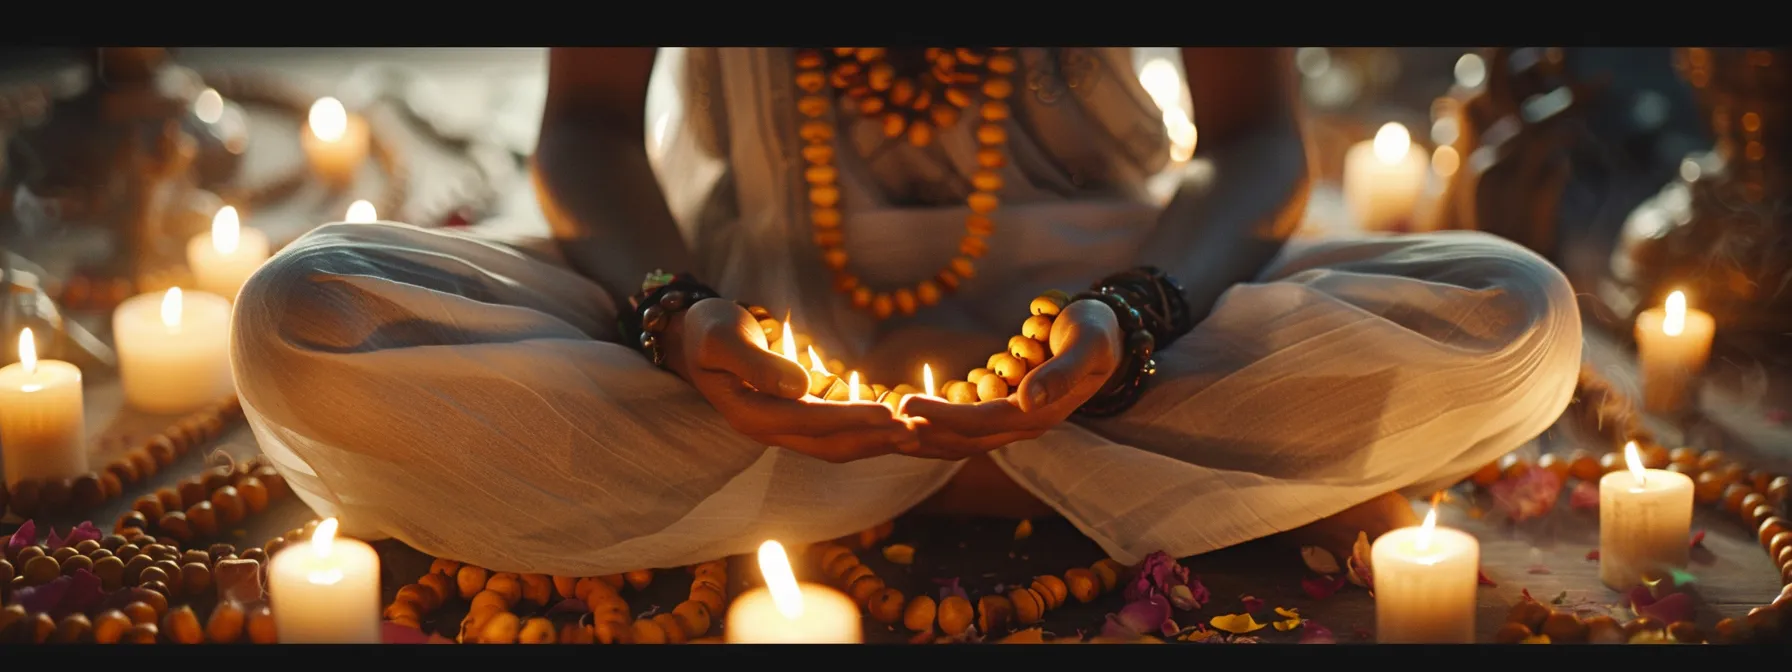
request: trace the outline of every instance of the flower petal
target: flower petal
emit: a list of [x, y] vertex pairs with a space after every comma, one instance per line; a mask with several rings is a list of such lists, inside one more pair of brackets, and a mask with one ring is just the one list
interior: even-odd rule
[[1232, 614], [1215, 616], [1208, 622], [1213, 628], [1234, 634], [1241, 634], [1258, 631], [1267, 625], [1256, 622], [1249, 613], [1243, 614]]
[[18, 552], [29, 546], [36, 545], [36, 532], [34, 520], [25, 520], [8, 539], [7, 548], [8, 557], [16, 556]]
[[1302, 579], [1301, 586], [1308, 596], [1315, 600], [1323, 600], [1334, 594], [1347, 583], [1347, 579], [1341, 576], [1337, 577], [1327, 576], [1317, 576]]
[[913, 563], [915, 553], [915, 549], [911, 546], [906, 544], [892, 544], [884, 548], [882, 552], [885, 559], [895, 564], [908, 565]]
[[1303, 631], [1298, 643], [1303, 644], [1336, 644], [1335, 635], [1327, 628], [1315, 622], [1309, 620], [1304, 623]]
[[586, 602], [575, 597], [564, 599], [557, 603], [544, 614], [548, 616], [567, 613], [578, 614], [588, 613], [591, 611]]
[[1300, 616], [1297, 609], [1292, 609], [1280, 607], [1274, 608], [1274, 613], [1284, 618], [1300, 618]]
[[1272, 625], [1276, 631], [1286, 632], [1301, 626], [1302, 619], [1298, 618], [1292, 618], [1273, 621]]
[[1697, 547], [1701, 545], [1706, 535], [1706, 530], [1699, 530], [1693, 533], [1689, 541], [1689, 547]]
[[1246, 613], [1253, 613], [1261, 611], [1264, 608], [1265, 604], [1262, 600], [1250, 595], [1245, 595], [1240, 597], [1242, 605]]
[[1485, 571], [1477, 570], [1477, 584], [1483, 586], [1497, 587], [1499, 585], [1483, 572]]
[[1029, 519], [1023, 519], [1017, 525], [1013, 533], [1013, 540], [1017, 541], [1026, 539], [1032, 535], [1033, 531], [1033, 526]]
[[1633, 611], [1637, 616], [1652, 618], [1668, 624], [1691, 620], [1694, 615], [1694, 603], [1691, 597], [1684, 593], [1673, 593], [1645, 605], [1638, 605], [1633, 603]]
[[1599, 494], [1597, 485], [1591, 482], [1581, 481], [1571, 491], [1569, 501], [1571, 508], [1579, 510], [1596, 510], [1599, 505]]
[[1114, 618], [1109, 619], [1110, 623], [1119, 625], [1123, 630], [1141, 634], [1160, 631], [1171, 618], [1172, 614], [1171, 607], [1167, 599], [1159, 595], [1153, 595], [1146, 599], [1127, 603]]
[[1335, 556], [1324, 548], [1316, 546], [1305, 546], [1300, 549], [1301, 557], [1307, 568], [1317, 574], [1326, 575], [1335, 575], [1342, 571]]

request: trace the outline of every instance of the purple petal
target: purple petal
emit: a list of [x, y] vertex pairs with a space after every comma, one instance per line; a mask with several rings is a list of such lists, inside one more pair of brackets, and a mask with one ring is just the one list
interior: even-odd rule
[[1336, 640], [1332, 632], [1324, 626], [1310, 620], [1302, 622], [1302, 634], [1298, 643], [1303, 644], [1335, 644]]
[[1186, 583], [1189, 589], [1196, 608], [1200, 607], [1211, 600], [1211, 595], [1206, 586], [1197, 579], [1191, 579]]
[[430, 637], [419, 629], [384, 620], [381, 624], [381, 641], [385, 644], [425, 644], [430, 643]]
[[1135, 633], [1147, 633], [1160, 631], [1170, 619], [1172, 614], [1171, 605], [1163, 596], [1155, 595], [1144, 600], [1136, 601], [1126, 604], [1117, 615], [1117, 619], [1122, 626]]
[[586, 613], [591, 610], [585, 602], [577, 598], [566, 598], [555, 605], [546, 612], [546, 615], [552, 615], [566, 613]]
[[1109, 613], [1101, 631], [1101, 636], [1118, 639], [1134, 639], [1144, 636], [1139, 632], [1131, 629], [1119, 620], [1119, 616]]
[[1672, 593], [1648, 605], [1632, 606], [1639, 617], [1649, 617], [1668, 624], [1691, 620], [1694, 616], [1695, 606], [1691, 597], [1684, 593]]
[[98, 528], [90, 521], [84, 521], [69, 533], [69, 535], [63, 540], [66, 545], [72, 546], [88, 540], [97, 541], [101, 540], [104, 536], [99, 528]]
[[28, 612], [51, 612], [58, 606], [70, 589], [74, 579], [67, 576], [60, 576], [47, 583], [21, 588], [14, 595], [12, 602], [21, 606]]
[[14, 556], [26, 547], [36, 544], [36, 535], [35, 522], [27, 519], [9, 538], [7, 546], [7, 556]]
[[1640, 585], [1632, 588], [1625, 593], [1625, 602], [1631, 606], [1633, 610], [1649, 606], [1655, 603], [1656, 599], [1647, 586]]
[[1260, 599], [1248, 595], [1241, 598], [1242, 605], [1245, 613], [1255, 613], [1261, 611], [1264, 606], [1264, 602]]
[[56, 610], [51, 614], [58, 619], [72, 613], [88, 613], [101, 603], [106, 596], [100, 578], [90, 570], [80, 569], [68, 577], [71, 581]]
[[62, 539], [53, 526], [50, 526], [48, 538], [45, 543], [45, 549], [46, 553], [51, 553], [64, 547], [68, 544]]

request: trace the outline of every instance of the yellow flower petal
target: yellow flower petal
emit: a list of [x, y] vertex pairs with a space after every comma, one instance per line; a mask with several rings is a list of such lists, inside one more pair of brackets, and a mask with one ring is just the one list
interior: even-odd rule
[[1303, 622], [1301, 618], [1290, 618], [1290, 619], [1274, 621], [1272, 624], [1277, 631], [1285, 632], [1301, 626]]
[[1028, 538], [1033, 532], [1033, 527], [1030, 520], [1024, 519], [1017, 525], [1013, 533], [1013, 539], [1017, 541]]
[[1523, 644], [1550, 644], [1551, 642], [1550, 638], [1546, 635], [1537, 635], [1523, 639], [1518, 643]]
[[1212, 627], [1234, 634], [1242, 634], [1257, 631], [1267, 626], [1257, 622], [1248, 614], [1230, 614], [1213, 617], [1209, 622]]
[[915, 551], [914, 547], [904, 544], [893, 544], [883, 548], [883, 555], [885, 559], [893, 563], [904, 565], [912, 564]]
[[1193, 630], [1177, 638], [1181, 641], [1190, 642], [1200, 642], [1219, 635], [1219, 631], [1215, 630]]
[[1273, 611], [1278, 615], [1288, 619], [1299, 619], [1300, 617], [1297, 609], [1292, 609], [1277, 607]]

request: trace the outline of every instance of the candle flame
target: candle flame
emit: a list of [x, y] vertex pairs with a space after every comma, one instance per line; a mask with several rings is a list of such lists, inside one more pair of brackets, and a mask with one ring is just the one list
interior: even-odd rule
[[333, 97], [325, 97], [317, 100], [310, 108], [308, 114], [308, 126], [315, 137], [326, 142], [334, 142], [341, 139], [347, 131], [348, 121], [347, 111], [341, 102]]
[[1405, 158], [1411, 147], [1411, 140], [1409, 131], [1402, 125], [1393, 121], [1382, 126], [1375, 135], [1372, 146], [1375, 156], [1384, 163], [1391, 164], [1398, 164]]
[[19, 331], [19, 366], [25, 367], [25, 373], [37, 373], [37, 340], [31, 337], [31, 327], [26, 327], [24, 331]]
[[793, 333], [790, 326], [788, 312], [783, 327], [781, 342], [782, 342], [783, 356], [790, 361], [800, 363], [797, 355]]
[[236, 251], [240, 243], [240, 216], [236, 208], [227, 205], [219, 209], [212, 221], [212, 242], [215, 250], [221, 254], [228, 255]]
[[345, 216], [345, 221], [352, 223], [370, 223], [378, 221], [378, 215], [374, 205], [366, 200], [357, 200], [348, 207]]
[[823, 361], [818, 355], [812, 345], [807, 348], [807, 352], [811, 365], [811, 370], [825, 376], [833, 375], [825, 366]]
[[935, 393], [933, 375], [931, 371], [930, 365], [924, 364], [923, 377], [925, 396], [932, 397], [936, 396]]
[[1624, 449], [1626, 465], [1636, 481], [1638, 487], [1646, 484], [1646, 471], [1641, 462], [1639, 450], [1636, 441], [1631, 441], [1626, 444]]
[[860, 394], [859, 390], [860, 384], [860, 377], [858, 372], [852, 371], [849, 377], [849, 402], [856, 403], [860, 401]]
[[179, 287], [171, 287], [165, 294], [161, 307], [161, 318], [165, 326], [171, 329], [177, 329], [181, 326], [182, 303], [182, 293]]
[[1687, 308], [1686, 296], [1680, 291], [1674, 291], [1667, 298], [1665, 302], [1665, 313], [1662, 325], [1663, 332], [1668, 336], [1679, 336], [1684, 331]]
[[768, 540], [761, 545], [758, 555], [760, 570], [777, 609], [785, 617], [793, 620], [802, 616], [804, 609], [802, 595], [791, 569], [785, 549], [776, 541]]
[[329, 557], [333, 548], [333, 543], [339, 527], [339, 522], [337, 518], [332, 517], [324, 520], [318, 525], [314, 532], [311, 540], [313, 549], [316, 555], [321, 558]]
[[1436, 526], [1437, 511], [1434, 506], [1426, 516], [1415, 537], [1414, 546], [1417, 550], [1422, 552], [1428, 550], [1432, 540]]

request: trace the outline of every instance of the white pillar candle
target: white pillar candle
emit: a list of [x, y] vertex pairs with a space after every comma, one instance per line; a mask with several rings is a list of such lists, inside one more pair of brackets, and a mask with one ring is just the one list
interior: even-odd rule
[[373, 204], [366, 200], [357, 200], [347, 208], [344, 221], [352, 223], [370, 223], [378, 221], [378, 213]]
[[796, 581], [784, 549], [776, 541], [766, 541], [759, 549], [759, 563], [767, 585], [751, 590], [735, 599], [727, 614], [724, 632], [725, 641], [729, 643], [831, 644], [854, 644], [862, 642], [859, 607], [844, 594], [823, 586]]
[[268, 582], [278, 641], [283, 644], [347, 644], [380, 643], [381, 596], [379, 558], [371, 546], [357, 540], [335, 537], [338, 521], [332, 517], [319, 524], [311, 540], [291, 545], [281, 550], [269, 563]]
[[1477, 540], [1464, 532], [1436, 526], [1436, 512], [1433, 508], [1421, 526], [1398, 529], [1383, 535], [1372, 544], [1370, 565], [1374, 581], [1378, 640], [1383, 643], [1475, 643], [1476, 593], [1478, 585], [1479, 549]]
[[1628, 469], [1605, 474], [1600, 481], [1600, 577], [1603, 583], [1614, 590], [1627, 590], [1639, 584], [1644, 574], [1686, 567], [1689, 558], [1694, 499], [1694, 482], [1684, 474], [1665, 470], [1643, 469], [1635, 442], [1629, 442], [1624, 449]]
[[1412, 151], [1410, 135], [1405, 127], [1397, 123], [1389, 123], [1380, 128], [1373, 140], [1360, 141], [1347, 151], [1343, 176], [1343, 191], [1348, 207], [1361, 229], [1373, 231], [1396, 229], [1411, 222], [1426, 184], [1429, 163], [1425, 153]]
[[7, 487], [26, 479], [58, 479], [75, 477], [88, 472], [84, 418], [82, 375], [78, 368], [67, 362], [37, 359], [34, 337], [30, 329], [24, 329], [19, 338], [19, 362], [0, 369], [0, 453], [3, 457]]
[[1693, 382], [1707, 363], [1715, 331], [1715, 320], [1709, 313], [1689, 308], [1683, 292], [1675, 291], [1668, 296], [1663, 307], [1645, 310], [1639, 314], [1634, 328], [1642, 377], [1644, 404], [1647, 411], [1658, 413], [1671, 413], [1679, 411], [1686, 405]]
[[306, 127], [301, 133], [302, 148], [313, 170], [320, 178], [334, 186], [344, 186], [351, 182], [368, 155], [370, 147], [370, 130], [365, 120], [348, 112], [340, 101], [332, 97], [324, 97], [315, 102], [309, 110]]
[[113, 327], [121, 380], [127, 403], [138, 410], [159, 414], [175, 414], [193, 411], [216, 402], [233, 392], [229, 355], [230, 303], [218, 295], [170, 288], [167, 292], [135, 296], [120, 304], [113, 314]]
[[222, 296], [233, 301], [242, 285], [268, 259], [270, 246], [267, 236], [258, 230], [241, 226], [239, 212], [232, 206], [224, 206], [214, 215], [211, 232], [192, 237], [187, 247], [187, 261], [198, 289]]

